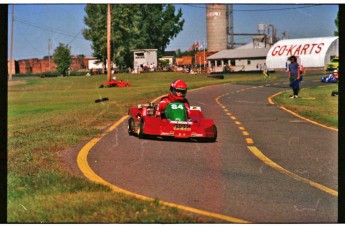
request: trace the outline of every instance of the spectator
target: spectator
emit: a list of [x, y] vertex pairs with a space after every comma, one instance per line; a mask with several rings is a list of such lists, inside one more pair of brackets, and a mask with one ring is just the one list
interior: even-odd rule
[[289, 97], [291, 98], [298, 98], [299, 91], [300, 89], [299, 84], [301, 80], [300, 79], [300, 70], [298, 62], [297, 64], [297, 59], [295, 56], [291, 56], [290, 59], [291, 62], [288, 67], [288, 76], [290, 83], [290, 85], [289, 85], [292, 89], [293, 91], [293, 95]]

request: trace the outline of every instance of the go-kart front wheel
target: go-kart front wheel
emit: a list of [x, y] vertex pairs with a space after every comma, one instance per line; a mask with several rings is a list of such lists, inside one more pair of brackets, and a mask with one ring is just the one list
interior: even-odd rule
[[143, 132], [145, 124], [144, 120], [141, 120], [138, 133], [138, 137], [141, 139], [147, 138], [146, 137], [146, 136]]
[[130, 135], [134, 135], [135, 134], [134, 127], [134, 121], [132, 117], [130, 119], [129, 117], [128, 124], [128, 134]]

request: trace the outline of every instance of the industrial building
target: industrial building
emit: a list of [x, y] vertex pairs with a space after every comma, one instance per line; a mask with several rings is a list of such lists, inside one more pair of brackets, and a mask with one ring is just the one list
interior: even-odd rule
[[207, 37], [207, 47], [208, 51], [212, 52], [219, 51], [226, 49], [227, 49], [228, 43], [228, 33], [227, 29], [228, 25], [227, 6], [228, 5], [220, 4], [211, 4], [207, 6], [206, 11], [206, 15]]
[[246, 45], [233, 49], [226, 49], [207, 57], [208, 62], [208, 66], [211, 68], [213, 72], [219, 72], [223, 71], [224, 67], [230, 67], [232, 71], [236, 72], [237, 71], [258, 71], [266, 61], [266, 57], [268, 52], [269, 52], [270, 48], [265, 47], [265, 43], [260, 42], [255, 44], [253, 43], [249, 43]]
[[[274, 70], [285, 70], [289, 62], [288, 60], [291, 55], [295, 55], [299, 63], [308, 69], [325, 69], [326, 65], [336, 56], [339, 56], [339, 37], [333, 37], [304, 38], [298, 39], [286, 39], [285, 35], [280, 42], [276, 36], [276, 28], [271, 24], [258, 24], [258, 28], [257, 33], [247, 34], [237, 34], [233, 32], [233, 18], [232, 5], [220, 4], [209, 4], [206, 9], [207, 41], [208, 51], [215, 51], [216, 53], [207, 57], [207, 63], [212, 72], [218, 72], [223, 71], [224, 67], [230, 67], [232, 71], [260, 71], [260, 65], [266, 64], [269, 69]], [[236, 48], [233, 46], [241, 43], [234, 43], [234, 36], [243, 35], [250, 36], [253, 41]]]
[[[212, 72], [222, 72], [225, 66], [229, 71], [260, 71], [262, 67], [266, 62], [266, 58], [271, 46], [277, 41], [276, 30], [274, 26], [270, 24], [258, 24], [258, 29], [256, 33], [246, 34], [241, 33], [237, 34], [233, 33], [233, 14], [232, 5], [220, 4], [209, 4], [206, 9], [207, 40], [208, 51], [217, 53], [207, 57], [207, 63]], [[234, 43], [234, 35], [240, 35], [250, 36], [253, 41], [250, 43]], [[235, 45], [240, 45], [240, 47], [235, 48]]]

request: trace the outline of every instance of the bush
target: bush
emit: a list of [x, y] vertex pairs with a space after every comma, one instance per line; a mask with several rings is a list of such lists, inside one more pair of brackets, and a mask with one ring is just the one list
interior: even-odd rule
[[76, 71], [71, 71], [70, 74], [70, 76], [85, 76], [87, 72], [80, 71], [82, 72]]
[[39, 76], [44, 77], [57, 77], [61, 74], [60, 73], [56, 71], [54, 72], [45, 72], [40, 74]]
[[17, 77], [15, 78], [28, 77], [33, 77], [40, 76], [40, 73], [17, 73], [19, 74], [15, 74], [14, 73], [13, 78]]

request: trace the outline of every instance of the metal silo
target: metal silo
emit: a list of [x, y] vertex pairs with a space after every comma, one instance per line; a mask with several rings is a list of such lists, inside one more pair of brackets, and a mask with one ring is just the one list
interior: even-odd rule
[[228, 30], [227, 26], [228, 22], [227, 17], [227, 5], [221, 4], [208, 4], [206, 9], [206, 13], [207, 35], [207, 47], [208, 51], [220, 51], [226, 49], [227, 49], [228, 41]]

